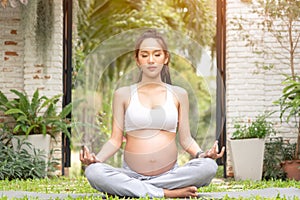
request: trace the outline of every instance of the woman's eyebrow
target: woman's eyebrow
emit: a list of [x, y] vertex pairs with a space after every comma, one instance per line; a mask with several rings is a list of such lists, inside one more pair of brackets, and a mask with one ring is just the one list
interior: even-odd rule
[[156, 49], [152, 50], [148, 49], [150, 50], [141, 49], [140, 52], [143, 53], [148, 53], [150, 51], [156, 52], [160, 52], [164, 50], [160, 49]]

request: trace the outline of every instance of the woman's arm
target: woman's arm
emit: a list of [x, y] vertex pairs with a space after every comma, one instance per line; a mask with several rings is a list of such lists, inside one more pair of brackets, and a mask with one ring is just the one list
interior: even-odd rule
[[215, 159], [222, 157], [225, 151], [225, 147], [222, 147], [222, 149], [220, 153], [219, 152], [218, 146], [218, 142], [216, 141], [210, 150], [205, 151], [207, 152], [202, 151], [198, 144], [196, 142], [192, 137], [190, 132], [189, 117], [189, 106], [188, 93], [182, 88], [178, 87], [174, 87], [176, 96], [178, 101], [178, 127], [179, 141], [184, 150], [186, 151], [194, 157], [207, 157]]
[[189, 105], [188, 94], [184, 88], [174, 86], [173, 89], [174, 87], [175, 96], [178, 102], [178, 128], [179, 140], [180, 144], [183, 148], [183, 149], [194, 157], [196, 156], [197, 152], [201, 151], [201, 149], [194, 139], [192, 137], [190, 132], [189, 117]]
[[117, 90], [116, 90], [114, 94], [113, 103], [113, 112], [112, 133], [110, 139], [104, 144], [99, 152], [96, 156], [88, 151], [86, 147], [83, 155], [83, 151], [80, 152], [80, 159], [83, 163], [88, 165], [89, 164], [97, 162], [104, 162], [109, 158], [115, 154], [120, 148], [122, 144], [123, 138], [123, 133], [125, 106], [125, 102], [127, 102], [128, 98], [128, 93], [127, 88], [121, 88]]

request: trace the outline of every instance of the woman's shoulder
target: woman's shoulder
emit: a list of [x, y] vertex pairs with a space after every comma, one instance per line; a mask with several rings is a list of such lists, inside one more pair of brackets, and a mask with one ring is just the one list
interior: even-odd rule
[[114, 93], [116, 94], [114, 95], [128, 94], [126, 93], [130, 92], [130, 86], [123, 86], [121, 87], [116, 89]]
[[183, 99], [187, 98], [188, 94], [188, 92], [183, 88], [179, 86], [171, 85], [170, 84], [171, 91], [172, 89], [173, 94], [179, 102], [180, 101]]
[[173, 85], [169, 85], [174, 93], [177, 95], [182, 96], [184, 96], [188, 94], [186, 90], [183, 88], [179, 86]]
[[121, 87], [116, 89], [114, 93], [114, 96], [118, 98], [126, 99], [126, 100], [130, 97], [131, 91], [131, 86], [123, 86]]

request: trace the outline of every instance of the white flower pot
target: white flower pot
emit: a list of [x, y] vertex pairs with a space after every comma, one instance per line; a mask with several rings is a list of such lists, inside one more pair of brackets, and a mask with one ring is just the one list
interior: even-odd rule
[[13, 137], [16, 137], [12, 139], [12, 141], [13, 147], [16, 152], [18, 144], [18, 139], [21, 141], [25, 140], [27, 142], [32, 144], [32, 148], [29, 148], [28, 145], [22, 145], [21, 149], [25, 149], [26, 150], [32, 155], [34, 155], [33, 148], [37, 149], [43, 152], [43, 155], [45, 155], [45, 160], [46, 164], [48, 161], [50, 150], [50, 142], [51, 138], [50, 135], [37, 134], [35, 135], [29, 135], [26, 139], [26, 136], [24, 135], [18, 135]]
[[265, 139], [252, 138], [248, 139], [228, 140], [229, 142], [230, 153], [232, 158], [233, 167], [235, 180], [261, 180], [262, 176], [263, 166], [264, 153], [265, 143]]

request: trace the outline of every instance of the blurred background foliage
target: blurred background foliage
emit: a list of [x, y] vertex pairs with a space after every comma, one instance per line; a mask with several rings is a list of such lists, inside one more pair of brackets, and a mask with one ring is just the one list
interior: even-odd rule
[[[116, 52], [115, 59], [109, 58], [108, 48], [102, 49], [103, 44], [114, 36], [132, 30], [142, 28], [154, 28], [172, 32], [177, 32], [188, 37], [190, 39], [176, 40], [168, 40], [168, 46], [179, 46], [181, 52], [196, 58], [196, 62], [200, 62], [202, 52], [198, 52], [185, 42], [191, 40], [210, 52], [212, 62], [207, 67], [211, 72], [211, 76], [204, 77], [198, 73], [192, 62], [171, 51], [171, 73], [173, 84], [182, 86], [188, 91], [190, 103], [190, 118], [192, 134], [203, 148], [208, 148], [211, 144], [208, 140], [215, 140], [215, 124], [214, 120], [215, 102], [215, 92], [208, 88], [214, 88], [216, 70], [214, 64], [215, 56], [216, 17], [215, 0], [120, 0], [79, 0], [75, 6], [74, 55], [73, 78], [75, 98], [79, 96], [85, 96], [87, 103], [82, 105], [77, 120], [86, 125], [77, 129], [73, 134], [73, 142], [75, 150], [81, 144], [85, 144], [94, 152], [98, 152], [105, 141], [109, 138], [111, 131], [112, 110], [111, 106], [113, 93], [116, 88], [124, 85], [128, 85], [136, 81], [137, 72], [135, 62], [133, 58], [133, 51], [118, 55]], [[116, 166], [121, 165], [121, 151], [107, 162]], [[87, 73], [98, 74], [100, 80], [88, 80]], [[83, 86], [87, 82], [96, 82], [95, 91], [87, 86]], [[112, 61], [107, 66], [102, 63], [106, 60]], [[97, 131], [90, 127], [85, 124], [91, 124], [96, 127]], [[91, 69], [90, 64], [96, 66]], [[81, 84], [82, 90], [77, 88]]]

